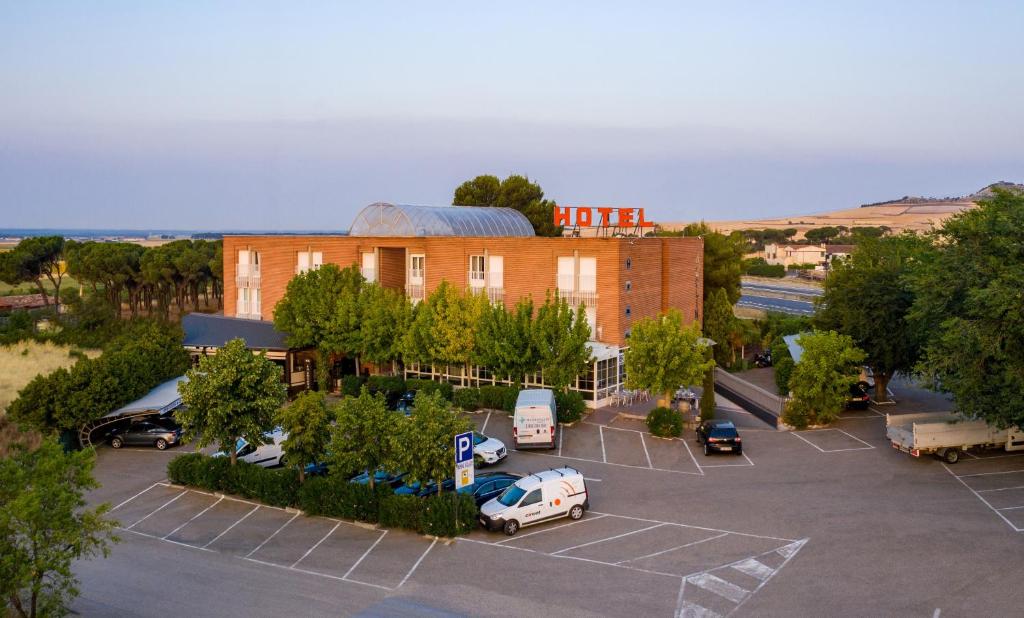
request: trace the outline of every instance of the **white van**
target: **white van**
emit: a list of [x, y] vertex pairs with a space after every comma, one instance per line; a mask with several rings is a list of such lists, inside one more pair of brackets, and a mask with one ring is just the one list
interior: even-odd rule
[[554, 448], [556, 444], [557, 409], [553, 391], [546, 389], [529, 389], [521, 390], [518, 396], [514, 412], [513, 435], [515, 449], [528, 448]]
[[[264, 467], [271, 467], [285, 464], [285, 455], [281, 443], [287, 438], [287, 434], [279, 428], [265, 435], [266, 443], [259, 446], [255, 446], [249, 443], [243, 438], [239, 438], [236, 444], [236, 452], [237, 460]], [[222, 451], [214, 454], [215, 458], [228, 455]]]
[[582, 518], [585, 510], [589, 509], [588, 493], [582, 473], [572, 468], [564, 467], [536, 473], [523, 477], [510, 486], [499, 496], [490, 500], [481, 507], [479, 522], [489, 530], [502, 530], [509, 536], [513, 535], [522, 527], [562, 517], [578, 520]]

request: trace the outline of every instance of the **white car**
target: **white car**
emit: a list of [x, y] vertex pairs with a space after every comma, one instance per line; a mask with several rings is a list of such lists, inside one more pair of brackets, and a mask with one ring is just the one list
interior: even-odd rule
[[485, 503], [480, 509], [479, 522], [489, 530], [502, 530], [507, 535], [512, 536], [522, 527], [564, 517], [574, 520], [580, 520], [589, 506], [588, 493], [582, 473], [569, 467], [564, 467], [531, 474], [517, 481], [497, 497]]
[[507, 450], [503, 442], [495, 438], [489, 437], [478, 432], [473, 432], [474, 448], [473, 446], [474, 457], [479, 465], [490, 465], [498, 462], [507, 456]]
[[[239, 438], [235, 447], [237, 460], [263, 467], [272, 467], [285, 464], [285, 454], [282, 447], [282, 443], [288, 436], [280, 429], [275, 429], [274, 431], [265, 435], [266, 443], [259, 446], [255, 446], [249, 443], [243, 438]], [[220, 451], [212, 456], [217, 457], [229, 456], [226, 452]]]

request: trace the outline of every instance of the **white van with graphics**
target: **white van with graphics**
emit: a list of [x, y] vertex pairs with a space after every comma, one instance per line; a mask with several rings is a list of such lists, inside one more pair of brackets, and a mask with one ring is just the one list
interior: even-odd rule
[[514, 447], [518, 449], [525, 448], [555, 448], [556, 442], [557, 410], [553, 391], [546, 389], [529, 389], [521, 390], [518, 396], [514, 412], [513, 433]]
[[579, 520], [590, 506], [583, 474], [572, 468], [564, 467], [531, 474], [517, 481], [497, 497], [490, 500], [481, 507], [479, 522], [490, 531], [502, 530], [508, 535], [514, 535], [522, 527], [563, 517]]

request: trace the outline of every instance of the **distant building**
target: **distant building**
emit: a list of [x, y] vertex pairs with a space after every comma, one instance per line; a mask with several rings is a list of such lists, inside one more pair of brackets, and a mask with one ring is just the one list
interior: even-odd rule
[[786, 245], [773, 243], [765, 246], [765, 259], [768, 264], [788, 267], [800, 264], [812, 264], [816, 266], [822, 265], [826, 258], [826, 247], [821, 245]]
[[826, 247], [826, 253], [825, 258], [827, 263], [830, 265], [838, 259], [842, 259], [848, 257], [856, 247], [856, 245], [842, 244], [828, 244]]

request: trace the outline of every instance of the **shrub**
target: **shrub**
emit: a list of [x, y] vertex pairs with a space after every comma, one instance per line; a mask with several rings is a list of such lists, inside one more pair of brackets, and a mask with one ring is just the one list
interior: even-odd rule
[[193, 486], [212, 491], [220, 491], [224, 484], [224, 480], [230, 467], [230, 460], [225, 457], [216, 458], [207, 456], [201, 453], [191, 453], [175, 457], [168, 465], [168, 477], [171, 482], [184, 485]]
[[439, 382], [423, 379], [410, 379], [405, 382], [406, 389], [429, 394], [439, 392], [446, 401], [453, 401], [453, 386], [445, 382]]
[[391, 495], [383, 498], [380, 503], [380, 513], [379, 522], [382, 526], [397, 528], [404, 528], [418, 531], [421, 527], [420, 517], [422, 508], [420, 503], [424, 500], [414, 495]]
[[477, 524], [476, 518], [478, 510], [471, 495], [448, 492], [440, 495], [430, 496], [424, 499], [420, 499], [421, 507], [419, 518], [419, 532], [430, 535], [446, 537], [453, 537], [470, 532], [476, 528]]
[[784, 396], [788, 394], [790, 390], [789, 385], [790, 378], [795, 367], [795, 363], [791, 357], [787, 355], [775, 361], [773, 355], [774, 378], [779, 394]]
[[794, 405], [796, 401], [790, 400], [785, 406], [781, 418], [782, 422], [797, 429], [804, 429], [809, 425], [811, 420], [808, 410], [805, 406]]
[[579, 392], [573, 391], [562, 392], [556, 390], [555, 395], [558, 421], [561, 423], [572, 423], [581, 419], [586, 408], [584, 400], [582, 396]]
[[398, 376], [379, 376], [371, 376], [367, 379], [366, 384], [371, 393], [383, 393], [387, 399], [406, 393], [406, 384], [404, 379]]
[[175, 483], [197, 487], [210, 491], [222, 491], [248, 498], [252, 498], [273, 506], [285, 507], [293, 505], [297, 501], [298, 485], [297, 471], [288, 469], [268, 469], [239, 461], [233, 468], [228, 457], [211, 457], [196, 452], [175, 457], [168, 465], [168, 478]]
[[298, 507], [308, 514], [341, 518], [376, 523], [379, 519], [379, 506], [381, 498], [390, 494], [390, 489], [385, 486], [378, 487], [376, 493], [368, 485], [349, 482], [345, 477], [329, 475], [330, 476], [308, 478], [298, 491]]
[[786, 268], [782, 265], [769, 265], [764, 258], [751, 258], [743, 260], [743, 274], [755, 276], [782, 278], [785, 276]]
[[479, 404], [481, 408], [503, 410], [509, 412], [514, 411], [516, 400], [518, 396], [518, 390], [512, 387], [489, 385], [480, 388], [480, 400]]
[[646, 422], [651, 434], [660, 437], [678, 437], [682, 434], [683, 424], [683, 420], [682, 416], [678, 411], [663, 407], [657, 407], [648, 414]]
[[353, 375], [346, 375], [341, 378], [341, 391], [342, 395], [355, 397], [359, 395], [360, 390], [367, 380], [363, 376]]
[[480, 389], [474, 388], [463, 388], [454, 391], [453, 396], [453, 402], [455, 406], [463, 410], [470, 411], [479, 409], [481, 406], [481, 394]]

